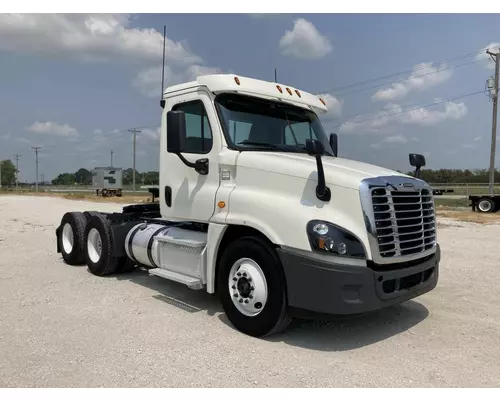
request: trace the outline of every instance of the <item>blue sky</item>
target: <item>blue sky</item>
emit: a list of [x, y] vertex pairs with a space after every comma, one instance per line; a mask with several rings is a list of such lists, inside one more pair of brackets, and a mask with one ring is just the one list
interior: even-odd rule
[[[483, 93], [446, 102], [442, 100], [483, 90], [487, 78], [493, 74], [492, 63], [473, 55], [440, 64], [444, 60], [465, 55], [499, 43], [499, 15], [359, 15], [319, 14], [295, 15], [99, 15], [1, 14], [0, 19], [0, 63], [2, 83], [0, 94], [0, 159], [13, 158], [14, 153], [20, 153], [20, 180], [33, 180], [35, 175], [34, 152], [30, 146], [41, 145], [39, 172], [51, 179], [61, 172], [73, 172], [79, 168], [110, 164], [110, 150], [114, 150], [114, 165], [126, 168], [132, 165], [131, 127], [145, 127], [138, 136], [137, 170], [158, 169], [158, 139], [161, 54], [163, 25], [167, 24], [167, 85], [193, 79], [198, 74], [228, 72], [273, 81], [276, 66], [279, 81], [315, 93], [327, 94], [332, 110], [323, 120], [326, 130], [339, 133], [340, 155], [396, 169], [408, 170], [408, 152], [423, 152], [427, 157], [429, 168], [488, 168], [492, 105], [489, 98]], [[341, 90], [332, 89], [402, 71], [407, 73]], [[421, 104], [440, 103], [431, 107], [418, 109]]]

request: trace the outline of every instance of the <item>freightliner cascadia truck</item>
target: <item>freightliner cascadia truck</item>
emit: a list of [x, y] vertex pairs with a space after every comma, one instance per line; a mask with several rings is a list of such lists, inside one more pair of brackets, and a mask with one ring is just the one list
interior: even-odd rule
[[[102, 276], [142, 268], [152, 275], [181, 283], [194, 290], [203, 290], [218, 297], [228, 318], [236, 329], [251, 336], [261, 337], [283, 331], [294, 316], [307, 314], [317, 316], [362, 314], [404, 302], [430, 291], [437, 285], [440, 256], [432, 190], [427, 183], [417, 178], [376, 166], [338, 157], [336, 134], [327, 135], [318, 116], [328, 110], [324, 99], [287, 85], [228, 74], [202, 75], [194, 81], [165, 88], [160, 103], [162, 108], [159, 164], [160, 194], [158, 203], [126, 205], [121, 212], [66, 212], [56, 230], [57, 250], [67, 264], [86, 264], [93, 275]], [[426, 162], [419, 154], [409, 158], [417, 168]]]

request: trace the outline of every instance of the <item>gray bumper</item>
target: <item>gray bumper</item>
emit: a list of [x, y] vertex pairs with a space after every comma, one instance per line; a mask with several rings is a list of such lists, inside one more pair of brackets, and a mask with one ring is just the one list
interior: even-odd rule
[[339, 315], [358, 314], [372, 311], [403, 302], [421, 295], [433, 289], [437, 285], [439, 272], [440, 249], [438, 244], [436, 253], [419, 263], [390, 270], [386, 267], [380, 267], [380, 271], [364, 266], [352, 266], [320, 261], [282, 249], [278, 250], [284, 269], [287, 285], [288, 303], [289, 307], [316, 313]]

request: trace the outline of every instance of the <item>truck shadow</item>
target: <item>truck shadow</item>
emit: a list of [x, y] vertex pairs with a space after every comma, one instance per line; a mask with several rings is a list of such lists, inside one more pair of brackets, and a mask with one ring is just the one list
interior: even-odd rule
[[285, 332], [265, 339], [271, 342], [283, 342], [295, 346], [312, 350], [327, 351], [346, 351], [361, 348], [379, 342], [407, 331], [427, 318], [429, 312], [427, 308], [420, 303], [411, 300], [405, 303], [367, 314], [349, 317], [340, 317], [326, 321], [310, 320], [294, 320]]
[[151, 297], [191, 313], [206, 311], [208, 315], [213, 316], [219, 313], [224, 312], [217, 297], [208, 293], [203, 290], [193, 290], [180, 283], [154, 276], [149, 275], [147, 271], [140, 269], [133, 270], [135, 271], [109, 276], [119, 280], [126, 280], [157, 292]]
[[[405, 303], [367, 314], [348, 317], [333, 317], [328, 320], [316, 320], [294, 319], [287, 329], [282, 333], [260, 339], [270, 342], [282, 342], [292, 346], [321, 351], [346, 351], [361, 348], [391, 338], [409, 330], [427, 318], [429, 311], [423, 304], [411, 300]], [[217, 297], [202, 290], [196, 291], [188, 288], [182, 284], [150, 275], [144, 270], [138, 269], [131, 272], [108, 276], [120, 280], [126, 280], [157, 292], [152, 297], [190, 313], [205, 312], [210, 316], [217, 316], [219, 320], [239, 334], [228, 319], [223, 310]]]

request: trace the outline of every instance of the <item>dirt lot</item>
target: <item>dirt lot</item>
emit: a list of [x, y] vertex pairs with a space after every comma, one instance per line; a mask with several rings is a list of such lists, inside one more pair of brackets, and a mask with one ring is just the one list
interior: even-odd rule
[[283, 334], [264, 340], [247, 337], [234, 330], [227, 321], [216, 299], [206, 293], [192, 291], [180, 285], [156, 278], [139, 271], [117, 277], [99, 278], [90, 274], [85, 267], [72, 267], [64, 264], [55, 250], [55, 228], [64, 212], [71, 210], [121, 210], [120, 204], [86, 202], [50, 197], [18, 196], [0, 196], [0, 387], [135, 387], [140, 386], [187, 387], [258, 387], [263, 386], [282, 387], [322, 386], [331, 387], [452, 386], [500, 386], [500, 305], [498, 288], [500, 280], [500, 225], [492, 222], [479, 224], [440, 218], [439, 238], [443, 255], [440, 282], [434, 291], [403, 305], [351, 320], [331, 322], [297, 321]]

